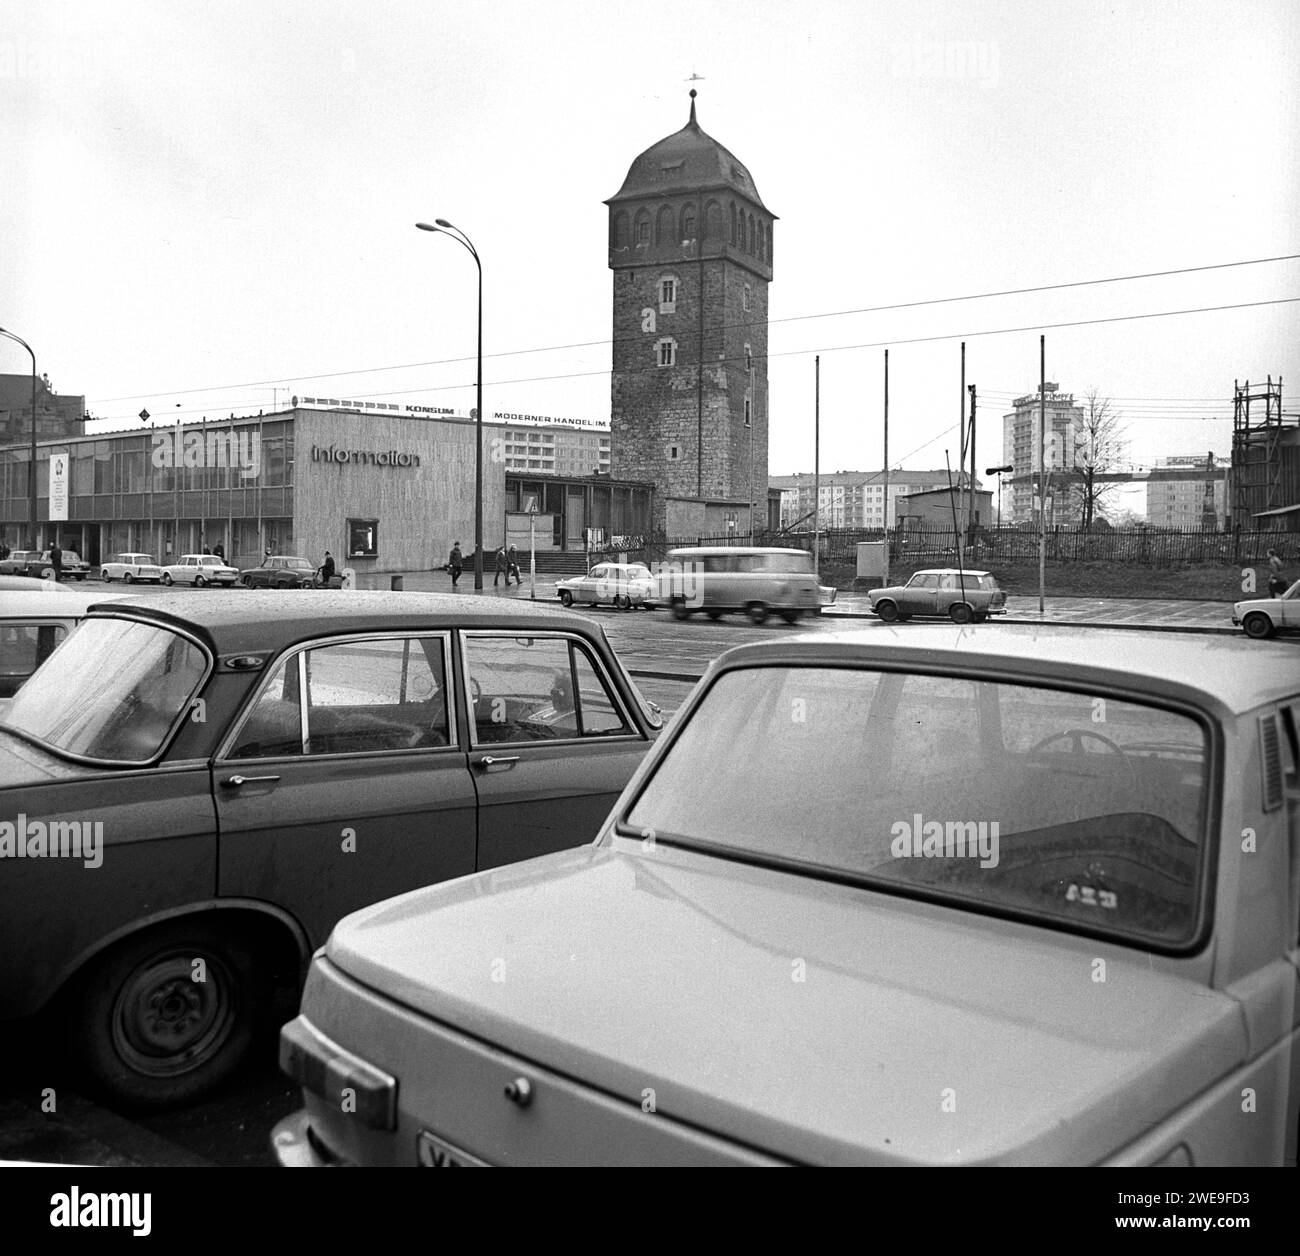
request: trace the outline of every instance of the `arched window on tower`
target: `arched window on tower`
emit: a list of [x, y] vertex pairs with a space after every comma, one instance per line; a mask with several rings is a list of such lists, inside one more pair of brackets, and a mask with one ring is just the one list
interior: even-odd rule
[[650, 243], [650, 233], [651, 225], [649, 212], [643, 209], [638, 212], [635, 221], [635, 229], [634, 242], [637, 247], [648, 247]]
[[723, 235], [721, 206], [715, 201], [711, 200], [706, 207], [706, 216], [705, 239], [712, 241], [721, 242]]
[[766, 225], [760, 220], [758, 225], [759, 235], [758, 255], [760, 261], [766, 262], [766, 250], [767, 246], [766, 231]]
[[737, 241], [737, 217], [735, 205], [733, 201], [730, 205], [730, 242], [734, 245]]
[[665, 205], [660, 208], [657, 215], [655, 244], [661, 246], [674, 243], [674, 225], [675, 215], [671, 207]]
[[683, 241], [693, 240], [696, 235], [696, 215], [694, 206], [689, 204], [683, 208], [681, 215], [681, 225], [680, 236]]
[[755, 219], [751, 213], [748, 218], [747, 251], [753, 254], [756, 250], [756, 242]]
[[742, 251], [747, 251], [746, 220], [745, 212], [742, 210], [739, 214], [739, 224], [737, 244]]
[[774, 223], [768, 224], [767, 231], [767, 263], [770, 267], [773, 262], [774, 240]]
[[629, 241], [629, 223], [627, 213], [620, 211], [615, 214], [613, 221], [611, 237], [611, 247], [618, 250], [627, 249]]

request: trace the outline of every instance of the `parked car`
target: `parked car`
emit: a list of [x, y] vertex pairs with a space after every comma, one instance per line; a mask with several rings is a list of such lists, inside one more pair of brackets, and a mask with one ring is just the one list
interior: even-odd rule
[[792, 624], [805, 614], [816, 614], [823, 604], [823, 587], [818, 584], [811, 554], [799, 549], [724, 546], [672, 549], [657, 573], [656, 604], [667, 605], [677, 619], [686, 619], [698, 609], [714, 620], [729, 612], [744, 612], [755, 624], [763, 624], [773, 612]]
[[905, 584], [870, 590], [868, 594], [871, 610], [886, 622], [903, 622], [915, 616], [948, 618], [958, 623], [982, 622], [990, 616], [1005, 613], [1005, 593], [1000, 589], [994, 576], [986, 571], [940, 568], [917, 571]]
[[[8, 558], [0, 561], [0, 574], [25, 576], [47, 580], [54, 580], [55, 572], [49, 549], [41, 551], [29, 550], [14, 550]], [[84, 580], [89, 572], [89, 565], [82, 560], [75, 550], [62, 549], [61, 554], [61, 565], [63, 578], [71, 580]]]
[[84, 615], [88, 606], [104, 599], [103, 593], [74, 592], [57, 583], [26, 580], [31, 589], [18, 592], [22, 587], [9, 583], [24, 578], [1, 577], [0, 588], [6, 594], [0, 601], [0, 700], [12, 697]]
[[1300, 631], [1300, 581], [1296, 581], [1279, 596], [1245, 600], [1237, 602], [1233, 605], [1232, 624], [1241, 626], [1247, 636], [1258, 639], [1268, 638], [1279, 632]]
[[152, 555], [146, 553], [125, 552], [116, 555], [112, 561], [101, 564], [101, 578], [106, 584], [118, 579], [128, 584], [138, 581], [160, 583], [164, 578], [162, 568], [154, 562]]
[[565, 607], [577, 603], [595, 606], [603, 603], [626, 609], [635, 606], [654, 607], [655, 581], [648, 567], [642, 564], [620, 564], [613, 561], [594, 565], [585, 576], [577, 576], [557, 581], [556, 587], [559, 600]]
[[240, 571], [226, 564], [219, 556], [207, 554], [189, 554], [181, 556], [177, 563], [163, 567], [161, 575], [163, 585], [182, 583], [200, 587], [210, 584], [231, 587], [240, 579]]
[[924, 627], [897, 637], [871, 630], [749, 644], [716, 659], [628, 785], [595, 844], [408, 894], [344, 918], [311, 966], [299, 1016], [281, 1031], [281, 1066], [304, 1087], [305, 1109], [279, 1124], [272, 1143], [284, 1164], [576, 1164], [1143, 1165], [1294, 1164], [1300, 1082], [1296, 949], [1300, 902], [1300, 675], [1285, 645], [1134, 631], [1114, 650], [1085, 629], [1009, 625], [1005, 629]]
[[126, 606], [97, 606], [19, 692], [0, 724], [0, 839], [17, 824], [61, 839], [74, 858], [3, 859], [5, 944], [0, 950], [0, 1020], [58, 1005], [69, 1011], [64, 1033], [86, 1077], [119, 1103], [154, 1107], [195, 1099], [235, 1069], [278, 986], [296, 989], [309, 957], [340, 915], [400, 891], [590, 840], [659, 729], [658, 711], [641, 697], [596, 623], [561, 609], [426, 593], [305, 594], [289, 603], [272, 592], [226, 596], [182, 591]]
[[268, 556], [260, 566], [246, 569], [239, 573], [240, 582], [248, 588], [311, 588], [317, 579], [317, 567], [303, 556]]

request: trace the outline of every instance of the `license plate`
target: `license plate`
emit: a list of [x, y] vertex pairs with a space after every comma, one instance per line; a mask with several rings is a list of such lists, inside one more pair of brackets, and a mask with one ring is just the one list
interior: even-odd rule
[[423, 1167], [487, 1167], [485, 1162], [474, 1157], [452, 1144], [426, 1131], [421, 1131], [417, 1138], [417, 1151], [419, 1165]]

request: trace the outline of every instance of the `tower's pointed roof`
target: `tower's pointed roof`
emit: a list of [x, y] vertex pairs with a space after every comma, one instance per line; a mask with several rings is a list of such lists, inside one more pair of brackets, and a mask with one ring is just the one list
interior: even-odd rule
[[727, 149], [702, 130], [697, 121], [695, 101], [696, 93], [692, 88], [689, 121], [681, 130], [660, 140], [640, 154], [632, 163], [622, 186], [606, 204], [643, 197], [714, 188], [730, 188], [766, 210], [747, 168]]

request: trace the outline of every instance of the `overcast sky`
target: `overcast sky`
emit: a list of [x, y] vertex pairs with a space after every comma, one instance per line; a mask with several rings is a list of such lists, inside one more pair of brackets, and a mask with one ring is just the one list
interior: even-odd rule
[[[1300, 303], [1300, 273], [1296, 259], [1063, 290], [862, 313], [871, 307], [1300, 254], [1300, 5], [1293, 0], [1036, 0], [794, 0], [657, 0], [656, 4], [441, 0], [169, 2], [7, 0], [0, 35], [0, 324], [30, 341], [57, 391], [84, 394], [103, 428], [136, 425], [141, 407], [167, 422], [283, 408], [292, 393], [473, 406], [476, 279], [472, 258], [449, 238], [415, 231], [415, 221], [449, 218], [473, 238], [484, 263], [486, 409], [608, 419], [611, 315], [606, 206], [638, 153], [686, 124], [693, 74], [701, 127], [745, 162], [776, 222], [770, 306], [771, 472], [813, 469], [814, 355], [821, 354], [821, 464], [824, 471], [880, 466], [883, 346], [890, 350], [891, 463], [921, 469], [956, 457], [961, 335], [967, 335], [967, 381], [979, 387], [980, 467], [1001, 462], [1001, 415], [1039, 380], [1038, 330], [1047, 331], [1047, 379], [1077, 393], [1096, 386], [1122, 411], [1135, 459], [1230, 448], [1233, 379], [1286, 377], [1285, 409], [1300, 410]], [[1247, 303], [1247, 308], [1081, 326], [1052, 325]], [[9, 343], [0, 371], [26, 372], [27, 355]]]

